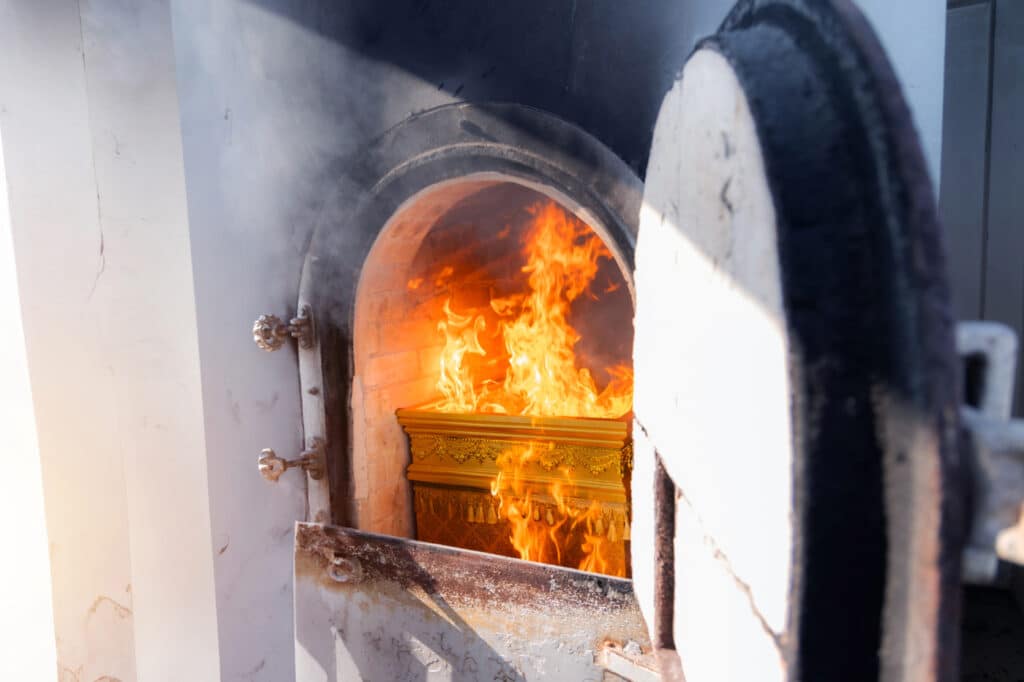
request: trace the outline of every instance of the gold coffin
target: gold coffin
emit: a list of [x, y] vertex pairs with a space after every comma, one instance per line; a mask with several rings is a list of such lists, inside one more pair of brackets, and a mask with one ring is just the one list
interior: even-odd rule
[[[627, 487], [632, 463], [632, 449], [626, 420], [579, 418], [549, 418], [470, 413], [447, 413], [418, 409], [399, 409], [396, 416], [410, 439], [411, 462], [406, 473], [413, 486], [418, 540], [511, 556], [519, 556], [510, 542], [510, 524], [502, 518], [499, 498], [491, 494], [491, 486], [499, 474], [499, 457], [531, 448], [535, 455], [517, 469], [518, 490], [530, 490], [534, 522], [552, 524], [559, 507], [549, 492], [553, 483], [562, 485], [563, 501], [570, 509], [586, 510], [597, 504], [596, 519], [586, 532], [598, 534], [606, 540], [603, 544], [615, 564], [628, 567], [629, 524]], [[566, 551], [556, 563], [576, 568], [581, 563], [580, 552]]]

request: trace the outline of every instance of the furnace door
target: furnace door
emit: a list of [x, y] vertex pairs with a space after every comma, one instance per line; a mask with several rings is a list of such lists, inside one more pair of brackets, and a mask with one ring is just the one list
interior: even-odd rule
[[692, 682], [715, 680], [949, 680], [957, 678], [959, 565], [964, 526], [964, 474], [957, 448], [957, 382], [951, 311], [934, 194], [909, 111], [879, 42], [852, 3], [757, 0], [739, 3], [716, 35], [699, 45], [663, 103], [654, 134], [636, 252], [635, 399], [633, 501], [633, 579], [654, 642]]

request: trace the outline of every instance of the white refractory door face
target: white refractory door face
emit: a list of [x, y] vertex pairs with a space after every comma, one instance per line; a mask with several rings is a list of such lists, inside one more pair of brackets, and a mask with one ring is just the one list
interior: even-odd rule
[[[638, 312], [635, 351], [636, 385], [634, 438], [638, 461], [652, 462], [655, 447], [682, 495], [676, 505], [676, 631], [687, 676], [699, 679], [783, 679], [776, 637], [786, 629], [791, 574], [793, 497], [790, 388], [787, 359], [790, 349], [782, 303], [775, 214], [753, 118], [741, 86], [723, 55], [704, 49], [692, 57], [675, 89], [665, 98], [655, 135], [637, 253]], [[634, 538], [638, 589], [651, 615], [655, 543]], [[743, 656], [729, 655], [736, 642], [742, 642]]]
[[663, 102], [653, 139], [636, 253], [635, 402], [633, 500], [633, 573], [636, 591], [666, 676], [696, 682], [731, 680], [956, 680], [959, 559], [963, 530], [963, 472], [956, 446], [956, 376], [949, 299], [932, 188], [899, 86], [871, 28], [849, 2], [740, 1], [716, 35], [702, 43]]

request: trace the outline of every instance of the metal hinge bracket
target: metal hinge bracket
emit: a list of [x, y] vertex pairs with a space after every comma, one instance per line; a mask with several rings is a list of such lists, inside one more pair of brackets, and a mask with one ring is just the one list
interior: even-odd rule
[[268, 352], [272, 352], [280, 349], [289, 337], [296, 339], [302, 349], [312, 349], [316, 342], [315, 327], [310, 306], [306, 305], [302, 307], [297, 316], [293, 318], [286, 325], [278, 316], [271, 314], [265, 314], [258, 317], [254, 323], [252, 331], [254, 340], [258, 347]]
[[290, 468], [301, 468], [314, 480], [322, 480], [326, 470], [326, 449], [324, 441], [319, 438], [314, 438], [310, 448], [301, 452], [298, 458], [291, 460], [286, 460], [276, 455], [275, 451], [268, 448], [261, 451], [258, 461], [258, 468], [261, 475], [268, 481], [275, 482]]

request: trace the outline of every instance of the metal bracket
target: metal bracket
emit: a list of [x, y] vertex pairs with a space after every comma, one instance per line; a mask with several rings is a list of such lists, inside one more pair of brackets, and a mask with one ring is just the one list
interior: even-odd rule
[[275, 482], [290, 468], [302, 468], [313, 480], [320, 480], [324, 476], [326, 469], [326, 450], [324, 441], [319, 438], [314, 438], [310, 449], [301, 452], [298, 458], [291, 460], [286, 460], [280, 457], [270, 448], [262, 450], [258, 462], [259, 473], [268, 481]]
[[989, 585], [1007, 583], [1009, 576], [1002, 561], [1024, 566], [1024, 520], [1021, 515], [1024, 504], [1024, 420], [1011, 418], [1017, 346], [1016, 334], [1004, 325], [987, 322], [964, 322], [957, 326], [957, 347], [967, 366], [966, 384], [973, 389], [978, 405], [961, 407], [962, 422], [967, 436], [967, 457], [972, 468], [973, 486], [973, 519], [968, 542], [964, 551], [962, 569], [964, 582]]
[[267, 314], [259, 316], [254, 323], [252, 331], [254, 342], [265, 351], [272, 352], [280, 349], [288, 337], [295, 338], [302, 349], [310, 349], [314, 347], [316, 340], [315, 327], [310, 306], [306, 305], [300, 310], [298, 315], [290, 320], [286, 326], [277, 315]]

